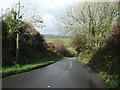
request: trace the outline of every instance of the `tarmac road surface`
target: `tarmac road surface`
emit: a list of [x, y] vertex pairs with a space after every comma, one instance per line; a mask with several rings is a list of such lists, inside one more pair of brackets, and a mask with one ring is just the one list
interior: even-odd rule
[[99, 75], [90, 69], [88, 66], [77, 61], [76, 62], [76, 58], [65, 58], [67, 59], [62, 59], [55, 63], [39, 69], [34, 70], [30, 72], [24, 73], [20, 75], [13, 76], [11, 77], [5, 78], [2, 80], [2, 84], [3, 88], [106, 88], [106, 86], [105, 84]]

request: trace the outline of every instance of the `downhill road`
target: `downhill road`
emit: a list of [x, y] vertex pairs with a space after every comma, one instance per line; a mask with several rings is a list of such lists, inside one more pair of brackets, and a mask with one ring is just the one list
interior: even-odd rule
[[105, 84], [99, 75], [91, 70], [89, 67], [84, 64], [80, 63], [81, 62], [76, 61], [76, 58], [66, 58], [68, 59], [63, 59], [55, 63], [45, 67], [35, 70], [34, 70], [30, 72], [24, 73], [20, 75], [12, 76], [13, 77], [4, 78], [2, 84], [3, 84], [3, 88], [105, 88], [106, 86]]

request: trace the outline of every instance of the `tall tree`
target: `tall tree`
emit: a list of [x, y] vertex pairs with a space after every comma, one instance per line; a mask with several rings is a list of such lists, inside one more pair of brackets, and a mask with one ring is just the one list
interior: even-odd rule
[[78, 34], [85, 35], [91, 41], [90, 45], [95, 46], [99, 45], [101, 43], [108, 37], [110, 32], [111, 32], [111, 28], [112, 28], [116, 18], [117, 14], [116, 15], [118, 8], [118, 3], [116, 2], [112, 3], [114, 2], [83, 2], [85, 3], [81, 3], [75, 6], [71, 6], [62, 11], [61, 14], [57, 20], [57, 26], [59, 30], [65, 33], [70, 33], [72, 35]]

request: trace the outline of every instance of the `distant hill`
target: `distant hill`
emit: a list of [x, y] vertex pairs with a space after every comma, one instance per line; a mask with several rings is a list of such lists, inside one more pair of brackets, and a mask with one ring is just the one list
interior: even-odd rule
[[60, 35], [48, 34], [43, 34], [41, 35], [45, 38], [70, 38], [70, 36], [66, 35]]

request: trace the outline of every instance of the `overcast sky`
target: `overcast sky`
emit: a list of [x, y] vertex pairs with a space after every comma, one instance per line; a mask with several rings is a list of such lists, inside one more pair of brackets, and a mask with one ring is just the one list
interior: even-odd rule
[[[29, 13], [29, 15], [35, 13], [39, 15], [42, 15], [43, 21], [44, 19], [44, 24], [47, 26], [42, 29], [41, 28], [37, 30], [42, 34], [60, 34], [56, 29], [54, 24], [53, 22], [55, 19], [59, 14], [61, 10], [66, 8], [67, 6], [71, 5], [75, 5], [76, 3], [86, 1], [84, 0], [20, 0], [22, 5], [24, 5], [25, 10], [23, 11], [28, 14], [26, 16], [27, 18]], [[11, 7], [19, 1], [17, 0], [1, 0], [0, 3], [0, 11], [2, 8], [5, 9], [9, 7]]]

